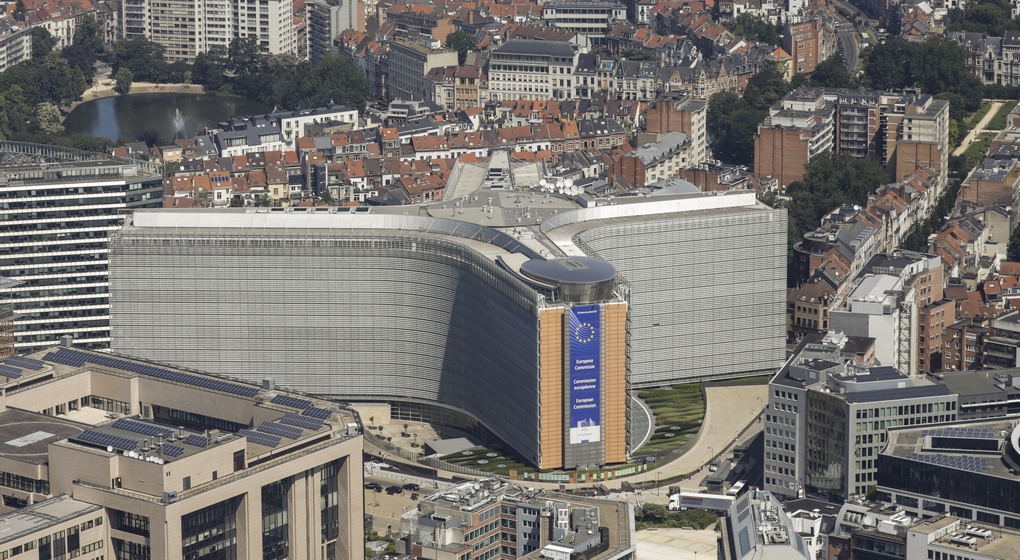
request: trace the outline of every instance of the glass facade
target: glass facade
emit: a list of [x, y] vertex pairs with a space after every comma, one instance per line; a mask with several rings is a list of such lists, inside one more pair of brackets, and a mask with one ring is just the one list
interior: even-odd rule
[[291, 486], [291, 479], [286, 479], [261, 487], [262, 513], [263, 548], [262, 555], [263, 560], [282, 560], [287, 558], [289, 552], [288, 525], [288, 493]]
[[574, 236], [574, 242], [587, 254], [610, 262], [630, 286], [631, 344], [631, 382], [635, 388], [696, 380], [727, 377], [754, 372], [772, 373], [785, 362], [787, 221], [785, 211], [754, 211], [627, 222], [592, 228]]
[[[323, 233], [318, 235], [207, 235], [184, 230], [175, 234], [142, 233], [129, 227], [111, 241], [113, 348], [133, 355], [260, 383], [266, 375], [293, 389], [313, 394], [363, 399], [432, 401], [455, 407], [478, 419], [527, 460], [539, 462], [539, 295], [520, 280], [468, 246], [437, 238]], [[187, 283], [191, 290], [165, 290], [166, 281]]]
[[807, 426], [808, 434], [808, 469], [805, 486], [817, 492], [842, 501], [848, 493], [847, 482], [848, 461], [847, 452], [847, 402], [837, 396], [817, 391], [807, 391], [809, 421]]
[[325, 465], [320, 469], [320, 508], [322, 532], [322, 544], [335, 540], [339, 533], [338, 477], [341, 463], [338, 459]]
[[1013, 478], [1006, 479], [975, 472], [968, 472], [888, 455], [880, 455], [878, 459], [878, 484], [886, 488], [903, 491], [990, 509], [1020, 514], [1020, 480]]
[[242, 497], [236, 497], [182, 516], [181, 520], [183, 560], [237, 560], [236, 513]]

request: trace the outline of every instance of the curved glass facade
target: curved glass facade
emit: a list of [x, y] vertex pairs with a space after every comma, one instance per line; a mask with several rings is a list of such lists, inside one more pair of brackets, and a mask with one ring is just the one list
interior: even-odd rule
[[249, 235], [242, 231], [228, 235], [173, 233], [118, 234], [111, 242], [111, 292], [113, 349], [118, 352], [257, 382], [268, 376], [296, 391], [347, 398], [437, 402], [456, 407], [476, 417], [526, 459], [539, 463], [539, 295], [519, 279], [464, 244], [404, 232], [376, 235], [330, 233]]
[[[572, 237], [576, 245], [589, 255], [611, 263], [630, 287], [631, 339], [631, 378], [633, 387], [645, 387], [692, 381], [773, 372], [785, 362], [786, 212], [757, 210], [744, 212], [733, 210], [723, 213], [655, 218], [614, 223], [589, 228]], [[613, 207], [583, 211], [612, 211]]]

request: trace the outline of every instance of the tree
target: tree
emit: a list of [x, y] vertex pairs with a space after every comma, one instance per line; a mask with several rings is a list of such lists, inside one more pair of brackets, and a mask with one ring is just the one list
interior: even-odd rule
[[753, 139], [758, 124], [766, 118], [767, 112], [749, 107], [746, 100], [739, 98], [734, 92], [720, 92], [710, 97], [707, 118], [707, 129], [711, 132], [713, 140], [712, 144], [715, 157], [727, 163], [742, 164], [753, 163], [754, 144]]
[[638, 48], [628, 48], [621, 51], [620, 56], [625, 59], [635, 61], [655, 61], [659, 59], [653, 52]]
[[753, 110], [766, 111], [781, 99], [787, 93], [791, 90], [791, 85], [785, 80], [785, 65], [777, 61], [768, 61], [762, 68], [750, 78], [744, 92], [744, 100]]
[[216, 46], [209, 49], [208, 52], [199, 53], [196, 57], [194, 63], [191, 68], [191, 78], [193, 82], [205, 86], [206, 91], [216, 90], [220, 89], [223, 85], [225, 81], [224, 74], [226, 70], [227, 56], [227, 52], [225, 48], [221, 46]]
[[228, 49], [228, 62], [227, 66], [228, 70], [240, 74], [251, 75], [256, 74], [262, 70], [266, 57], [263, 53], [257, 37], [252, 35], [242, 38], [234, 38], [231, 42]]
[[777, 46], [782, 44], [782, 34], [783, 32], [781, 24], [774, 25], [766, 20], [746, 13], [742, 13], [732, 20], [723, 24], [728, 30], [738, 36], [753, 41]]
[[1020, 224], [1018, 227], [1013, 229], [1010, 236], [1007, 249], [1007, 260], [1010, 262], [1020, 262]]
[[61, 123], [61, 116], [58, 107], [52, 103], [48, 102], [43, 102], [38, 105], [36, 109], [36, 114], [39, 120], [40, 129], [44, 132], [50, 134], [59, 134], [63, 132], [64, 128]]
[[807, 232], [817, 228], [823, 215], [842, 205], [865, 205], [869, 196], [881, 185], [889, 182], [889, 177], [885, 168], [879, 161], [869, 158], [858, 158], [845, 153], [828, 152], [814, 156], [805, 167], [804, 181], [795, 181], [787, 187], [787, 192], [792, 198], [787, 206], [790, 218], [796, 225], [796, 234], [790, 236], [790, 244], [796, 243]]
[[120, 40], [114, 46], [113, 70], [115, 74], [122, 68], [130, 70], [135, 81], [160, 83], [166, 82], [169, 72], [169, 67], [164, 58], [164, 47], [144, 37]]
[[122, 95], [127, 95], [129, 92], [135, 75], [127, 68], [121, 68], [116, 73], [114, 78], [115, 80], [115, 91]]
[[37, 26], [32, 28], [31, 34], [32, 36], [32, 59], [45, 57], [53, 48], [58, 42], [45, 27]]
[[91, 84], [94, 78], [96, 61], [104, 49], [99, 34], [99, 27], [95, 17], [90, 14], [84, 17], [75, 30], [73, 43], [62, 51], [61, 56], [65, 58], [71, 66], [78, 68], [83, 74], [87, 82]]
[[445, 46], [458, 52], [458, 64], [463, 65], [466, 59], [466, 55], [468, 51], [477, 49], [477, 43], [474, 36], [461, 31], [448, 34], [446, 39]]
[[842, 54], [836, 53], [817, 65], [811, 76], [810, 82], [812, 86], [834, 88], [847, 88], [851, 87], [852, 78], [846, 67], [846, 62]]

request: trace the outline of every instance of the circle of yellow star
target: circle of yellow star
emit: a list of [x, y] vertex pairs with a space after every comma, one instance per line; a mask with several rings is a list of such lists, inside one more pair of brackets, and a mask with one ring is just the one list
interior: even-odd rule
[[579, 324], [575, 329], [575, 333], [574, 333], [576, 341], [583, 343], [588, 343], [595, 337], [595, 328], [589, 323], [585, 322]]

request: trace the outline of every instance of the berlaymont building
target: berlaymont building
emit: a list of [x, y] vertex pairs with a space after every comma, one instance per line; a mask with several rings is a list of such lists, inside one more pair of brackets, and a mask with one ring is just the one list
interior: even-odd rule
[[751, 191], [704, 193], [679, 180], [610, 199], [591, 197], [576, 187], [547, 187], [539, 164], [518, 163], [498, 154], [481, 163], [458, 163], [440, 200], [425, 205], [389, 207], [138, 211], [110, 238], [111, 344], [115, 352], [257, 382], [267, 377], [296, 391], [353, 401], [390, 403], [393, 418], [455, 427], [505, 442], [526, 461], [543, 468], [572, 468], [625, 462], [629, 454], [630, 389], [775, 372], [785, 359], [786, 211], [761, 205]]

